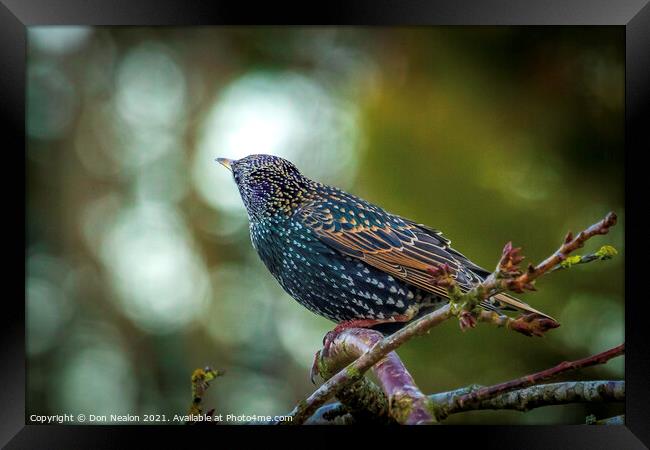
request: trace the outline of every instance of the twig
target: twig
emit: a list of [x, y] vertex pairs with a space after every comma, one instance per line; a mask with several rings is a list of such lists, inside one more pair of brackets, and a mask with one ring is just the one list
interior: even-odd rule
[[523, 315], [513, 319], [513, 318], [491, 311], [482, 311], [478, 313], [478, 321], [490, 323], [499, 327], [505, 327], [527, 336], [532, 336], [543, 337], [548, 330], [559, 327], [558, 323], [552, 320], [534, 313]]
[[609, 245], [604, 245], [597, 251], [593, 253], [581, 256], [577, 255], [573, 255], [567, 258], [548, 272], [549, 273], [555, 272], [555, 271], [569, 268], [573, 266], [587, 263], [598, 260], [607, 260], [612, 258], [619, 253], [615, 248]]
[[605, 363], [611, 359], [624, 353], [624, 343], [618, 346], [604, 352], [579, 360], [570, 362], [568, 361], [563, 362], [552, 368], [513, 380], [488, 387], [484, 387], [472, 392], [457, 397], [448, 407], [447, 412], [450, 413], [457, 409], [468, 408], [467, 404], [476, 403], [491, 398], [504, 393], [536, 384], [542, 381], [553, 377], [565, 372]]
[[[611, 246], [604, 246], [595, 254], [567, 261], [570, 254], [577, 249], [583, 247], [585, 242], [593, 236], [605, 234], [617, 223], [616, 213], [609, 212], [605, 218], [582, 231], [575, 237], [569, 232], [558, 250], [536, 266], [530, 264], [524, 273], [518, 265], [525, 259], [519, 253], [522, 248], [513, 248], [511, 241], [506, 244], [496, 268], [485, 280], [464, 293], [460, 290], [450, 268], [447, 264], [429, 268], [429, 272], [438, 286], [446, 288], [451, 306], [452, 314], [457, 316], [462, 330], [476, 325], [476, 316], [480, 315], [477, 309], [480, 302], [502, 292], [509, 291], [520, 293], [535, 289], [534, 283], [537, 278], [549, 272], [575, 264], [585, 263], [598, 259], [610, 259], [617, 251]], [[498, 315], [484, 315], [478, 319], [492, 322], [501, 326], [508, 325], [514, 330], [530, 336], [535, 335], [539, 336], [549, 329], [559, 326], [555, 321], [536, 316], [529, 315], [518, 322], [503, 321]]]
[[[202, 399], [209, 386], [211, 381], [219, 376], [221, 376], [225, 373], [223, 371], [215, 370], [209, 367], [205, 367], [204, 369], [196, 369], [193, 373], [191, 377], [192, 402], [189, 409], [189, 417], [199, 419], [199, 416], [203, 416]], [[193, 423], [196, 421], [191, 419], [188, 423]], [[210, 411], [206, 414], [212, 415], [212, 411]]]
[[[610, 212], [602, 220], [594, 224], [574, 237], [571, 232], [567, 233], [563, 243], [557, 251], [536, 266], [529, 265], [527, 271], [515, 277], [508, 276], [509, 274], [504, 274], [504, 260], [512, 253], [516, 253], [519, 249], [513, 249], [509, 243], [504, 250], [504, 254], [497, 269], [482, 285], [488, 292], [487, 296], [493, 295], [494, 291], [503, 291], [508, 290], [520, 293], [526, 290], [534, 290], [534, 281], [544, 274], [552, 270], [565, 261], [571, 253], [579, 248], [583, 247], [585, 242], [594, 236], [607, 234], [610, 228], [614, 226], [617, 221], [616, 213]], [[510, 274], [516, 274], [515, 271]]]

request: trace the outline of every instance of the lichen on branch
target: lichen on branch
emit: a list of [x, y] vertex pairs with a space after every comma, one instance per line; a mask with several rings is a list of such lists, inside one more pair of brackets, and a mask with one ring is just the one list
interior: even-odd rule
[[[541, 407], [580, 403], [625, 402], [625, 381], [601, 380], [593, 381], [570, 381], [536, 385], [508, 392], [470, 404], [466, 404], [463, 408], [445, 409], [445, 407], [453, 404], [456, 397], [478, 390], [483, 387], [475, 385], [450, 391], [429, 395], [429, 399], [443, 410], [446, 415], [456, 414], [476, 410], [509, 410], [525, 412]], [[332, 403], [321, 408], [306, 422], [312, 424], [353, 424], [358, 423], [340, 403]], [[598, 421], [593, 418], [593, 422], [587, 423], [602, 424], [608, 419]]]
[[[202, 368], [204, 369], [199, 368], [194, 371], [191, 376], [191, 382], [192, 402], [189, 409], [188, 414], [191, 417], [195, 417], [203, 415], [203, 407], [202, 403], [205, 393], [210, 385], [210, 382], [216, 378], [223, 375], [223, 371], [216, 370], [209, 367]], [[206, 414], [211, 415], [213, 411], [210, 411]]]

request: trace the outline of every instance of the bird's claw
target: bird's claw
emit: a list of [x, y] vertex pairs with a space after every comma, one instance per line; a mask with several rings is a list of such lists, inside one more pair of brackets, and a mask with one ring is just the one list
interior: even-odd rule
[[313, 363], [310, 372], [310, 378], [313, 384], [316, 384], [315, 379], [319, 374], [320, 376], [319, 363], [324, 357], [328, 357], [330, 352], [331, 347], [333, 343], [336, 338], [341, 332], [346, 327], [337, 326], [336, 328], [330, 331], [324, 336], [323, 341], [323, 349], [316, 352], [315, 354]]
[[316, 377], [320, 375], [319, 364], [321, 357], [321, 352], [319, 349], [315, 354], [311, 369], [310, 370], [310, 379], [312, 383], [312, 384], [316, 384]]
[[341, 330], [335, 328], [335, 329], [328, 332], [326, 334], [323, 339], [323, 346], [322, 355], [325, 357], [329, 356], [330, 349], [334, 341], [339, 334], [340, 334]]

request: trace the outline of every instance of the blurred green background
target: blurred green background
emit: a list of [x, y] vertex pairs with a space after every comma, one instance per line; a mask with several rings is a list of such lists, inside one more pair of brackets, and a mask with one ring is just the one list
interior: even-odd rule
[[[272, 153], [291, 159], [307, 176], [348, 190], [401, 215], [443, 230], [456, 248], [484, 267], [493, 268], [505, 243], [511, 239], [534, 262], [555, 251], [567, 230], [579, 231], [614, 209], [621, 220], [610, 235], [590, 241], [585, 252], [607, 243], [620, 250], [615, 260], [581, 266], [546, 277], [523, 299], [560, 320], [563, 326], [538, 340], [485, 325], [463, 334], [452, 320], [400, 348], [399, 353], [424, 392], [432, 393], [477, 383], [493, 384], [607, 349], [624, 341], [624, 210], [623, 177], [624, 31], [623, 27], [253, 28], [31, 27], [28, 40], [27, 275], [28, 413], [185, 414], [191, 400], [189, 378], [194, 369], [208, 365], [228, 372], [209, 389], [205, 404], [224, 414], [284, 414], [314, 389], [307, 376], [314, 354], [332, 323], [309, 312], [283, 292], [255, 254], [249, 240], [247, 216], [229, 172], [212, 160], [218, 156], [237, 158], [253, 153]], [[485, 411], [452, 416], [447, 423], [583, 423], [588, 413], [601, 417], [623, 413], [623, 405], [574, 405], [542, 408], [529, 413]], [[622, 379], [623, 358], [570, 375], [566, 379]]]

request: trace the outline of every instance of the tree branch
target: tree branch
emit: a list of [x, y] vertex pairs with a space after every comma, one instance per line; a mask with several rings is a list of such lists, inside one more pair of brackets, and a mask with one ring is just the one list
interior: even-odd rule
[[202, 405], [203, 397], [209, 386], [211, 381], [218, 377], [223, 375], [224, 371], [215, 370], [208, 366], [203, 369], [197, 369], [192, 373], [191, 380], [192, 403], [191, 404], [188, 413], [188, 417], [191, 419], [186, 423], [191, 424], [196, 422], [200, 422], [201, 416], [207, 415], [212, 416], [213, 410], [203, 413], [203, 407]]
[[[600, 221], [592, 225], [585, 230], [580, 232], [575, 238], [571, 232], [566, 235], [563, 243], [557, 251], [536, 266], [529, 265], [527, 271], [517, 276], [511, 277], [519, 272], [516, 262], [511, 272], [506, 273], [507, 259], [511, 254], [515, 253], [520, 249], [512, 249], [510, 242], [504, 250], [504, 254], [497, 269], [482, 285], [489, 293], [488, 297], [499, 291], [510, 291], [521, 293], [527, 290], [534, 290], [534, 281], [546, 273], [561, 265], [573, 251], [583, 247], [585, 242], [594, 236], [607, 234], [617, 221], [617, 217], [614, 212], [610, 212]], [[585, 259], [581, 262], [590, 262]]]
[[365, 423], [382, 424], [395, 423], [394, 419], [390, 416], [388, 400], [380, 388], [367, 378], [364, 377], [354, 383], [342, 387], [334, 394], [345, 408], [345, 411], [351, 415], [356, 423]]
[[[304, 401], [299, 403], [289, 414], [293, 418], [291, 422], [282, 423], [301, 424], [315, 412], [317, 408], [324, 404], [341, 387], [352, 383], [362, 378], [367, 371], [389, 353], [400, 346], [414, 336], [423, 334], [432, 327], [442, 322], [451, 316], [449, 305], [444, 306], [420, 318], [393, 334], [377, 342], [372, 348], [346, 367], [330, 378]], [[340, 334], [346, 334], [355, 329], [349, 329]]]
[[[417, 387], [412, 377], [395, 352], [390, 352], [371, 368], [379, 381], [385, 396], [380, 398], [376, 395], [365, 395], [369, 403], [368, 407], [376, 410], [387, 404], [387, 409], [391, 417], [401, 424], [417, 424], [434, 422], [436, 418], [432, 415], [430, 401]], [[319, 372], [325, 378], [329, 378], [341, 369], [367, 352], [384, 338], [380, 332], [369, 329], [355, 328], [338, 334], [331, 343], [331, 347], [326, 356], [317, 356]], [[337, 398], [346, 404], [338, 393]]]
[[337, 402], [320, 407], [313, 415], [303, 423], [307, 425], [344, 425], [355, 424], [358, 422], [353, 415], [349, 413], [346, 407], [342, 404]]
[[[512, 410], [524, 412], [541, 407], [577, 403], [620, 402], [625, 401], [625, 381], [600, 380], [598, 381], [572, 381], [538, 385], [509, 392], [475, 403], [465, 405], [464, 409], [458, 408], [448, 411], [449, 415], [474, 410]], [[318, 409], [315, 414], [305, 423], [312, 424], [348, 424], [357, 423], [341, 403], [332, 403]], [[451, 405], [454, 398], [480, 388], [482, 386], [469, 386], [471, 387], [429, 395], [429, 399], [434, 403], [440, 405]], [[612, 419], [620, 420], [620, 416]], [[598, 424], [603, 421], [593, 421]]]
[[535, 336], [540, 337], [544, 336], [547, 331], [559, 327], [558, 323], [552, 320], [534, 313], [522, 315], [514, 319], [505, 315], [497, 313], [493, 311], [480, 311], [478, 314], [478, 321], [490, 323], [499, 327], [505, 327], [512, 330], [527, 336]]
[[[625, 381], [574, 381], [537, 385], [512, 391], [469, 403], [464, 403], [462, 407], [450, 397], [448, 405], [452, 407], [446, 411], [451, 414], [474, 410], [484, 410], [488, 409], [501, 410], [515, 410], [524, 412], [533, 409], [544, 406], [574, 403], [585, 403], [613, 401], [625, 401]], [[438, 400], [439, 398], [437, 393], [434, 399]]]
[[462, 395], [455, 398], [445, 409], [450, 413], [457, 409], [463, 410], [469, 407], [473, 403], [478, 403], [504, 393], [536, 384], [542, 381], [553, 377], [565, 372], [579, 369], [605, 363], [611, 359], [624, 353], [624, 343], [618, 346], [604, 352], [579, 360], [570, 362], [566, 361], [559, 364], [554, 367], [526, 376], [488, 387], [482, 387], [476, 390]]

